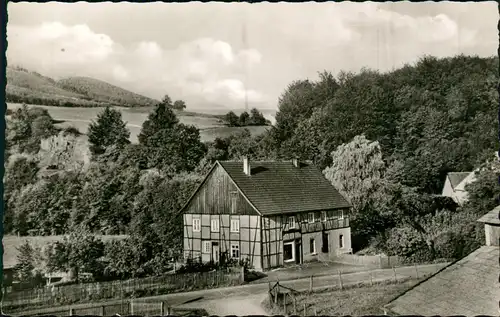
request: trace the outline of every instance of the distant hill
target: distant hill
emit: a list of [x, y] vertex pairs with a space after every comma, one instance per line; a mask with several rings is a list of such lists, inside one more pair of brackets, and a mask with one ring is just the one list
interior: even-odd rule
[[123, 106], [124, 104], [130, 106], [152, 106], [157, 105], [158, 101], [126, 90], [110, 84], [103, 81], [87, 77], [71, 77], [57, 81], [58, 86], [66, 90], [89, 97], [94, 100], [98, 100], [105, 103]]
[[100, 107], [108, 105], [126, 107], [149, 107], [158, 103], [158, 101], [129, 91], [99, 80], [85, 77], [73, 77], [57, 81], [51, 78], [42, 75], [36, 72], [29, 71], [21, 67], [9, 67], [7, 69], [7, 74], [6, 101], [14, 103], [22, 103], [51, 106], [80, 107]]

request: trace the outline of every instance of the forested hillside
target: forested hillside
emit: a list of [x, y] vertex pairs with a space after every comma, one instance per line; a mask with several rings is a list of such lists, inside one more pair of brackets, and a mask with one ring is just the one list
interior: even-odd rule
[[[215, 160], [240, 159], [242, 155], [261, 160], [298, 158], [313, 160], [326, 176], [352, 203], [352, 232], [356, 251], [396, 254], [418, 262], [461, 257], [480, 245], [483, 239], [482, 228], [474, 221], [495, 206], [499, 192], [497, 184], [498, 163], [493, 159], [498, 143], [498, 58], [457, 57], [440, 59], [426, 56], [417, 63], [388, 73], [365, 70], [358, 73], [321, 73], [319, 81], [298, 80], [290, 84], [279, 98], [276, 125], [263, 134], [255, 137], [246, 131], [209, 143], [201, 143], [198, 128], [180, 123], [172, 110], [160, 103], [143, 124], [138, 144], [130, 144], [126, 139], [128, 132], [119, 112], [109, 108], [100, 114], [89, 128], [90, 162], [85, 161], [65, 151], [73, 139], [70, 131], [56, 131], [47, 112], [24, 108], [16, 111], [8, 123], [5, 189], [5, 229], [7, 233], [52, 235], [74, 232], [65, 247], [79, 249], [94, 245], [93, 254], [103, 255], [105, 260], [93, 266], [98, 276], [121, 277], [160, 274], [167, 266], [166, 262], [181, 251], [182, 226], [178, 211]], [[477, 167], [483, 167], [476, 182], [469, 186], [470, 201], [461, 207], [435, 194], [440, 192], [447, 171], [470, 171]], [[52, 142], [52, 149], [59, 148], [49, 167], [39, 145], [41, 140], [67, 138], [67, 142]], [[102, 243], [81, 237], [96, 234], [130, 234], [127, 240]], [[75, 258], [53, 257], [52, 252], [47, 258], [61, 268]], [[71, 265], [80, 265], [92, 259], [83, 258]]]

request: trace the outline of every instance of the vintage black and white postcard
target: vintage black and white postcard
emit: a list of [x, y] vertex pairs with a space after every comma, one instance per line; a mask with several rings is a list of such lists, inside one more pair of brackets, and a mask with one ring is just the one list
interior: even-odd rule
[[490, 2], [303, 2], [299, 3], [189, 2], [184, 3], [82, 2], [8, 2], [6, 61], [3, 248], [1, 312], [8, 315], [185, 316], [263, 315], [302, 316], [337, 315], [499, 315], [499, 128], [498, 3]]

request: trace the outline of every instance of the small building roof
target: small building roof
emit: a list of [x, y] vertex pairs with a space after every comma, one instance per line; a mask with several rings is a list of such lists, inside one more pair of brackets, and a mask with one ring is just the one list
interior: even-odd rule
[[451, 172], [447, 175], [450, 181], [450, 183], [453, 189], [454, 189], [468, 176], [473, 172]]
[[478, 315], [498, 315], [498, 260], [500, 255], [498, 246], [483, 246], [462, 259], [450, 265], [398, 297], [385, 306], [388, 314], [393, 315], [419, 315], [423, 316], [440, 315], [444, 316], [459, 315], [473, 316]]
[[479, 222], [485, 223], [487, 224], [500, 225], [500, 206], [497, 206], [489, 212], [477, 220]]
[[344, 208], [349, 208], [350, 204], [324, 176], [321, 171], [312, 164], [301, 162], [298, 168], [290, 162], [278, 162], [270, 161], [262, 162], [251, 161], [251, 175], [247, 176], [244, 172], [242, 163], [233, 161], [220, 161], [219, 163], [246, 197], [262, 215], [304, 212]]

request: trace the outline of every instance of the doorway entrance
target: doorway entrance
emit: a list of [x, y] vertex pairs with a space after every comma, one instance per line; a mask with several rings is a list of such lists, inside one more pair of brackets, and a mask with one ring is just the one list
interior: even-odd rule
[[324, 253], [328, 253], [329, 251], [329, 234], [326, 232], [322, 232], [322, 252]]
[[217, 263], [220, 261], [219, 248], [219, 246], [218, 242], [212, 242], [212, 262]]
[[296, 256], [296, 254], [295, 241], [291, 240], [293, 241], [287, 241], [283, 243], [283, 259], [285, 263], [291, 263], [295, 262]]
[[302, 246], [301, 241], [302, 240], [299, 239], [295, 240], [295, 260], [296, 264], [301, 264], [302, 262], [302, 255], [301, 257], [302, 251]]

